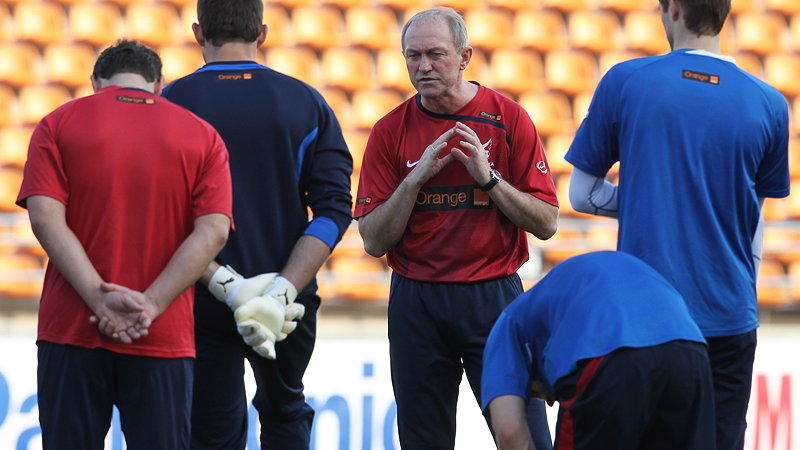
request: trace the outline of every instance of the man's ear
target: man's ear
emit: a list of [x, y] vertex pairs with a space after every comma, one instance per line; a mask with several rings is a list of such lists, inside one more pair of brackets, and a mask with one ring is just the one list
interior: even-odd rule
[[669, 12], [671, 20], [676, 21], [678, 20], [681, 14], [681, 7], [680, 3], [676, 0], [669, 0]]
[[155, 81], [154, 86], [154, 94], [159, 95], [160, 95], [162, 91], [165, 84], [165, 79], [163, 75], [162, 75]]
[[203, 34], [202, 30], [199, 24], [197, 23], [192, 23], [192, 31], [194, 35], [196, 41], [201, 47], [205, 45], [205, 38]]
[[269, 29], [268, 25], [266, 24], [262, 24], [261, 27], [261, 31], [257, 39], [256, 43], [256, 47], [260, 47], [265, 41], [267, 37]]
[[94, 93], [102, 89], [102, 84], [99, 79], [98, 79], [93, 75], [90, 76], [91, 85], [93, 89]]
[[461, 51], [460, 55], [461, 59], [459, 67], [462, 71], [466, 69], [467, 66], [470, 61], [473, 54], [473, 49], [471, 46], [467, 46]]

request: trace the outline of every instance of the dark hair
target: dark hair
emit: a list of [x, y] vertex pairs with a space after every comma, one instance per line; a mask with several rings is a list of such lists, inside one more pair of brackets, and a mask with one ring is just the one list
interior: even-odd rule
[[263, 21], [263, 5], [262, 0], [199, 0], [197, 6], [198, 21], [205, 39], [216, 47], [228, 42], [243, 42], [248, 43], [257, 41], [260, 34]]
[[[682, 6], [685, 24], [688, 30], [699, 36], [715, 36], [719, 34], [730, 11], [731, 7], [731, 0], [674, 0]], [[666, 12], [668, 8], [668, 0], [659, 0], [661, 11]]]
[[109, 79], [118, 73], [134, 73], [142, 76], [148, 82], [154, 82], [162, 76], [162, 63], [160, 58], [154, 50], [135, 40], [129, 40], [121, 39], [102, 51], [95, 63], [92, 76], [96, 79]]

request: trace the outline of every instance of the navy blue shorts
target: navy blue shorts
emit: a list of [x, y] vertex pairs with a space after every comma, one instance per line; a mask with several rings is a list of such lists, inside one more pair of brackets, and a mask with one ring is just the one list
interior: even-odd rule
[[661, 345], [639, 348], [621, 348], [605, 356], [581, 361], [575, 371], [557, 381], [554, 395], [560, 404], [555, 444], [557, 449], [614, 450], [659, 449], [710, 450], [715, 448], [714, 404], [710, 366], [706, 347], [700, 343], [685, 341], [673, 341]]
[[190, 419], [193, 359], [189, 358], [158, 358], [122, 354], [103, 349], [92, 349], [40, 341], [38, 345], [38, 390], [39, 418], [42, 431], [42, 442], [44, 450], [103, 450], [105, 437], [110, 427], [114, 404], [119, 409], [121, 426], [129, 450], [176, 449], [189, 449]]
[[744, 334], [725, 337], [707, 338], [714, 386], [714, 393], [716, 416], [717, 442], [717, 450], [741, 450], [744, 445], [744, 439], [746, 424], [746, 418], [752, 383], [752, 377], [755, 351], [757, 342], [756, 330]]
[[277, 360], [269, 360], [260, 356], [244, 343], [237, 331], [232, 312], [227, 305], [214, 299], [205, 288], [197, 290], [195, 302], [195, 319], [197, 354], [192, 412], [191, 449], [244, 449], [247, 442], [248, 422], [248, 403], [244, 380], [244, 360], [248, 360], [253, 371], [257, 387], [253, 403], [258, 412], [261, 429], [261, 449], [289, 450], [309, 448], [314, 411], [305, 401], [303, 377], [315, 346], [317, 311], [321, 300], [315, 295], [300, 295], [295, 302], [305, 305], [305, 314], [288, 338], [276, 344]]
[[[455, 443], [456, 421], [456, 408], [460, 383], [465, 372], [479, 406], [480, 400], [483, 352], [489, 332], [503, 309], [522, 293], [522, 285], [517, 275], [498, 279], [471, 283], [432, 283], [415, 281], [393, 273], [389, 302], [388, 319], [392, 380], [398, 415], [398, 431], [401, 447], [416, 450], [453, 449]], [[551, 449], [552, 445], [543, 402], [532, 399], [529, 404], [529, 423], [537, 449]]]

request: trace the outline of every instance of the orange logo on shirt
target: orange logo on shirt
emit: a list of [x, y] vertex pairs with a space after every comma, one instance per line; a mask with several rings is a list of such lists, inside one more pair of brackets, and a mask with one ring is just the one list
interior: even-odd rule
[[155, 104], [155, 100], [151, 98], [146, 98], [134, 97], [122, 95], [117, 95], [116, 100], [118, 101], [137, 104]]
[[720, 77], [716, 75], [702, 73], [686, 69], [682, 71], [682, 78], [711, 84], [718, 85], [720, 81]]

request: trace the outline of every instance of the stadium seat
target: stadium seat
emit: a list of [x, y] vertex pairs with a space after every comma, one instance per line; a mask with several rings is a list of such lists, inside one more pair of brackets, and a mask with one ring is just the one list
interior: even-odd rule
[[785, 95], [790, 97], [800, 95], [800, 55], [796, 54], [769, 54], [764, 57], [764, 77], [765, 81], [780, 91]]
[[762, 2], [764, 0], [731, 0], [731, 7], [729, 19], [741, 13], [759, 12], [763, 11]]
[[10, 12], [8, 8], [5, 4], [0, 4], [0, 43], [11, 42], [14, 38], [14, 32], [13, 21]]
[[786, 21], [782, 15], [771, 13], [741, 13], [735, 17], [735, 39], [737, 48], [741, 51], [747, 51], [755, 53], [759, 55], [765, 55], [785, 51], [784, 37], [786, 30]]
[[464, 14], [464, 20], [467, 27], [469, 39], [469, 44], [474, 47], [486, 51], [492, 51], [500, 48], [509, 47], [513, 42], [513, 23], [511, 13], [500, 9], [473, 9], [467, 10]]
[[33, 126], [5, 126], [0, 129], [0, 166], [9, 167], [23, 168], [27, 159], [27, 153], [31, 136], [33, 132]]
[[779, 307], [786, 306], [789, 300], [786, 273], [781, 262], [767, 258], [761, 260], [757, 281], [757, 295], [759, 307]]
[[598, 55], [598, 70], [601, 77], [605, 75], [613, 66], [619, 63], [637, 58], [646, 56], [645, 52], [622, 50], [620, 51], [616, 51], [604, 52]]
[[353, 126], [352, 110], [348, 96], [343, 90], [334, 88], [322, 88], [319, 91], [327, 103], [333, 111], [343, 131], [350, 130]]
[[180, 8], [186, 6], [196, 7], [197, 3], [197, 0], [159, 0], [162, 2], [173, 5], [174, 6]]
[[[603, 9], [620, 13], [626, 13], [634, 11], [649, 11], [653, 9], [655, 2], [648, 0], [598, 0], [598, 7]], [[740, 0], [735, 0], [734, 3], [735, 3]]]
[[751, 53], [739, 53], [734, 56], [735, 57], [737, 66], [749, 73], [759, 78], [763, 78], [763, 67], [761, 60], [758, 56]]
[[[767, 226], [764, 230], [762, 259], [774, 259], [784, 264], [788, 264], [796, 261], [800, 261], [800, 229], [790, 226]], [[787, 199], [780, 199], [785, 206]], [[779, 223], [773, 221], [772, 223], [777, 225]]]
[[575, 95], [573, 98], [573, 121], [576, 131], [586, 117], [593, 96], [593, 92], [584, 92]]
[[796, 261], [789, 264], [787, 269], [787, 273], [789, 286], [789, 293], [791, 300], [794, 304], [796, 306], [800, 305], [800, 261]]
[[347, 37], [350, 44], [366, 47], [371, 50], [389, 49], [396, 50], [400, 49], [400, 34], [395, 14], [391, 9], [372, 7], [348, 8], [345, 13], [345, 22]]
[[519, 96], [519, 103], [527, 112], [537, 129], [540, 135], [544, 138], [554, 134], [572, 133], [574, 129], [570, 104], [567, 96], [561, 93], [553, 92], [546, 92], [544, 93], [524, 93]]
[[592, 92], [597, 84], [597, 69], [595, 60], [592, 54], [584, 51], [570, 50], [548, 52], [545, 56], [545, 78], [547, 86], [551, 89], [559, 91], [572, 95], [582, 92]]
[[336, 297], [345, 301], [387, 301], [389, 290], [388, 273], [384, 260], [374, 258], [365, 254], [356, 256], [344, 255], [332, 255], [329, 261], [328, 268], [335, 281], [335, 288]]
[[[427, 0], [379, 0], [377, 3], [385, 7], [388, 7], [400, 13], [417, 12], [426, 8], [427, 6]], [[406, 19], [410, 18], [410, 14], [407, 18]]]
[[0, 44], [0, 83], [4, 83], [16, 88], [32, 83], [40, 82], [41, 78], [41, 64], [39, 52], [35, 45], [28, 43], [11, 43], [7, 44]]
[[371, 53], [363, 48], [329, 48], [323, 52], [321, 62], [323, 78], [322, 85], [338, 88], [350, 92], [362, 89], [370, 89], [375, 83], [373, 62]]
[[[197, 45], [195, 37], [192, 28], [192, 24], [198, 22], [196, 5], [186, 5], [180, 8], [179, 17], [179, 29], [177, 35], [177, 39], [175, 43], [182, 42]], [[265, 5], [264, 12], [265, 10], [265, 23], [266, 21], [267, 11], [273, 5]], [[269, 33], [267, 39], [271, 39]]]
[[318, 0], [270, 0], [269, 4], [270, 3], [282, 6], [291, 11], [295, 8], [302, 7], [317, 5], [320, 3]]
[[794, 176], [790, 184], [790, 191], [792, 194], [786, 198], [788, 219], [795, 221], [800, 221], [800, 195], [796, 194], [800, 191], [800, 177]]
[[353, 93], [352, 100], [353, 117], [354, 117], [353, 125], [357, 128], [368, 130], [381, 118], [404, 101], [403, 97], [395, 91], [391, 90], [371, 90], [361, 89]]
[[567, 177], [571, 173], [573, 166], [568, 162], [564, 158], [574, 138], [574, 133], [561, 133], [550, 135], [546, 138], [544, 147], [546, 152], [548, 164], [554, 176], [566, 175]]
[[617, 222], [609, 220], [610, 223], [601, 223], [596, 221], [586, 230], [585, 237], [591, 251], [612, 250], [616, 250], [617, 244]]
[[17, 245], [16, 252], [33, 256], [41, 260], [47, 260], [47, 254], [41, 246], [38, 240], [32, 230], [27, 216], [23, 213], [22, 215], [23, 219], [13, 221], [10, 226], [10, 232], [14, 241]]
[[15, 203], [22, 181], [22, 171], [20, 168], [12, 167], [4, 167], [0, 169], [0, 212], [21, 212], [20, 208]]
[[265, 47], [290, 46], [294, 44], [292, 25], [288, 12], [283, 6], [269, 2], [264, 7], [264, 14], [263, 19], [264, 23], [268, 25], [268, 31], [267, 38], [264, 44]]
[[180, 22], [176, 9], [171, 5], [160, 3], [148, 3], [140, 2], [132, 4], [126, 8], [125, 21], [127, 25], [128, 35], [132, 38], [139, 40], [152, 47], [157, 47], [178, 42]]
[[23, 123], [33, 125], [39, 122], [43, 117], [62, 105], [72, 99], [69, 91], [66, 87], [58, 85], [29, 85], [21, 88], [19, 94], [19, 101]]
[[[580, 230], [562, 228], [550, 239], [543, 242], [536, 242], [536, 245], [542, 248], [542, 255], [546, 267], [549, 268], [571, 257], [581, 254], [586, 253], [586, 244], [583, 239]], [[576, 217], [574, 212], [569, 205], [567, 198], [562, 199], [560, 194], [559, 197], [560, 209], [559, 213], [563, 217], [565, 211], [573, 211], [566, 216], [572, 217]]]
[[97, 47], [106, 47], [110, 45], [123, 35], [122, 30], [123, 21], [119, 6], [107, 3], [79, 3], [69, 7], [68, 22], [71, 36], [73, 40], [90, 44]]
[[519, 13], [525, 10], [536, 10], [540, 9], [540, 0], [486, 0], [486, 5], [490, 7], [501, 8], [517, 13]]
[[510, 49], [502, 48], [494, 51], [491, 56], [491, 63], [489, 67], [491, 73], [492, 87], [516, 95], [526, 92], [540, 91], [544, 90], [544, 81], [543, 64], [540, 56], [529, 49]]
[[567, 22], [569, 42], [573, 48], [583, 49], [598, 53], [620, 49], [621, 26], [616, 14], [609, 11], [575, 11], [569, 14]]
[[764, 5], [767, 10], [774, 11], [780, 13], [784, 15], [789, 16], [800, 13], [800, 3], [796, 0], [764, 0]]
[[594, 0], [541, 0], [542, 7], [554, 9], [568, 14], [577, 11], [582, 11], [592, 9]]
[[533, 49], [541, 53], [545, 53], [550, 51], [564, 49], [567, 41], [566, 25], [563, 16], [556, 11], [548, 10], [524, 10], [518, 12], [514, 15], [513, 24], [514, 35], [517, 45]]
[[761, 211], [766, 221], [780, 221], [787, 220], [788, 216], [788, 210], [786, 201], [782, 198], [766, 198]]
[[796, 52], [800, 52], [800, 12], [791, 16], [789, 24], [789, 40], [791, 48]]
[[67, 24], [65, 11], [63, 6], [55, 3], [43, 2], [24, 2], [15, 6], [13, 14], [18, 40], [31, 42], [43, 46], [51, 44], [64, 42], [67, 35]]
[[316, 53], [308, 47], [271, 47], [266, 50], [265, 65], [277, 71], [288, 75], [315, 86], [319, 84], [320, 80], [320, 72], [319, 63]]
[[668, 53], [670, 49], [663, 27], [661, 20], [661, 15], [657, 12], [632, 11], [626, 14], [623, 20], [623, 27], [627, 49], [632, 50], [641, 51], [651, 55]]
[[317, 0], [321, 3], [333, 6], [340, 9], [345, 12], [352, 8], [359, 8], [371, 6], [374, 2], [371, 0]]
[[53, 44], [46, 47], [44, 51], [43, 60], [47, 79], [51, 82], [64, 85], [69, 88], [74, 88], [88, 83], [92, 73], [97, 56], [97, 52], [92, 47], [87, 44]]
[[[361, 167], [366, 146], [369, 136], [369, 130], [345, 130], [343, 134], [349, 150], [353, 159], [354, 173], [360, 172]], [[363, 253], [360, 243], [356, 249]]]
[[320, 7], [306, 6], [301, 6], [294, 9], [292, 15], [292, 25], [296, 44], [306, 45], [318, 50], [339, 46], [343, 44], [345, 35], [344, 28], [344, 21], [341, 12], [336, 8], [324, 6]]
[[0, 297], [9, 299], [20, 300], [33, 300], [40, 297], [43, 283], [44, 273], [42, 266], [38, 259], [32, 256], [23, 254], [2, 254], [0, 257]]
[[463, 79], [470, 81], [476, 81], [481, 84], [491, 85], [490, 72], [488, 65], [487, 59], [484, 52], [478, 49], [474, 49], [471, 59], [463, 73]]
[[[0, 132], [1, 134], [4, 128], [14, 125], [18, 122], [17, 111], [17, 99], [14, 90], [8, 86], [0, 84]], [[2, 152], [2, 148], [0, 145], [0, 152]]]
[[376, 63], [377, 81], [383, 87], [393, 89], [402, 92], [413, 92], [414, 88], [409, 78], [405, 59], [399, 48], [388, 48], [377, 51], [376, 56]]
[[205, 64], [203, 57], [201, 48], [196, 45], [167, 45], [159, 48], [158, 52], [162, 60], [162, 72], [167, 83], [173, 81], [191, 73], [200, 68]]

